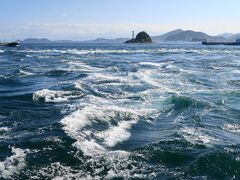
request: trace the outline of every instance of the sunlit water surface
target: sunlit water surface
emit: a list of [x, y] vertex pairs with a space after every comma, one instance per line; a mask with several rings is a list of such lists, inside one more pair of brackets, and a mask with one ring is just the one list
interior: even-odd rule
[[90, 179], [139, 178], [166, 179], [170, 178], [183, 179], [240, 179], [240, 47], [221, 46], [209, 47], [196, 44], [163, 44], [141, 45], [107, 44], [44, 44], [42, 45], [22, 45], [17, 48], [0, 48], [0, 178], [7, 179], [52, 179], [56, 178], [71, 179], [77, 178]]

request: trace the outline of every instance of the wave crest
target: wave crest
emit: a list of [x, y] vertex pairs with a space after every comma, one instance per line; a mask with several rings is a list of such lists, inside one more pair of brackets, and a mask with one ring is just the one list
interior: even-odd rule
[[37, 101], [52, 102], [65, 102], [69, 100], [70, 99], [83, 97], [83, 93], [76, 91], [56, 91], [47, 89], [43, 89], [43, 90], [38, 91], [34, 93], [33, 94], [33, 98], [32, 96], [33, 101]]
[[0, 178], [10, 179], [12, 176], [17, 175], [19, 174], [22, 169], [26, 166], [25, 160], [28, 150], [23, 150], [19, 148], [14, 148], [13, 146], [12, 151], [13, 155], [9, 157], [7, 157], [4, 161], [0, 162]]

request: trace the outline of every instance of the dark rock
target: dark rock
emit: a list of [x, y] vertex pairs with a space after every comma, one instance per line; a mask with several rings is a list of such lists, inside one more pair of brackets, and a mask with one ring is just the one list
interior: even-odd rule
[[152, 43], [152, 41], [149, 35], [145, 32], [142, 32], [138, 33], [135, 39], [132, 39], [125, 42], [126, 43]]

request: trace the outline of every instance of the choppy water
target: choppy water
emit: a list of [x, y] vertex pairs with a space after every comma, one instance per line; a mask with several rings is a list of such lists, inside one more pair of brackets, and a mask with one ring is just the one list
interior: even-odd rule
[[91, 179], [133, 178], [152, 179], [240, 179], [240, 48], [219, 46], [209, 47], [193, 44], [165, 45], [84, 44], [64, 45], [51, 45], [23, 45], [18, 48], [0, 48], [0, 179], [50, 179], [59, 178], [72, 179], [76, 178]]

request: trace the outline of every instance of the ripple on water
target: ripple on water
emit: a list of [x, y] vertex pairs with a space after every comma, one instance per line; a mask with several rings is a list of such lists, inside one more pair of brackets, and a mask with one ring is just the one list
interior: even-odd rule
[[[239, 48], [234, 47], [204, 47], [200, 45], [166, 45], [160, 44], [130, 46], [123, 44], [106, 45], [98, 44], [52, 45], [22, 46], [18, 49], [0, 50], [2, 60], [0, 79], [0, 106], [1, 112], [0, 119], [0, 148], [7, 149], [5, 153], [0, 152], [0, 178], [11, 179], [28, 179], [32, 178], [39, 179], [109, 179], [113, 178], [138, 179], [169, 179], [203, 179], [240, 178], [239, 150], [238, 141], [240, 132], [238, 123], [239, 117], [238, 87]], [[13, 137], [8, 141], [1, 139], [6, 136]], [[16, 124], [11, 126], [12, 118]]]

